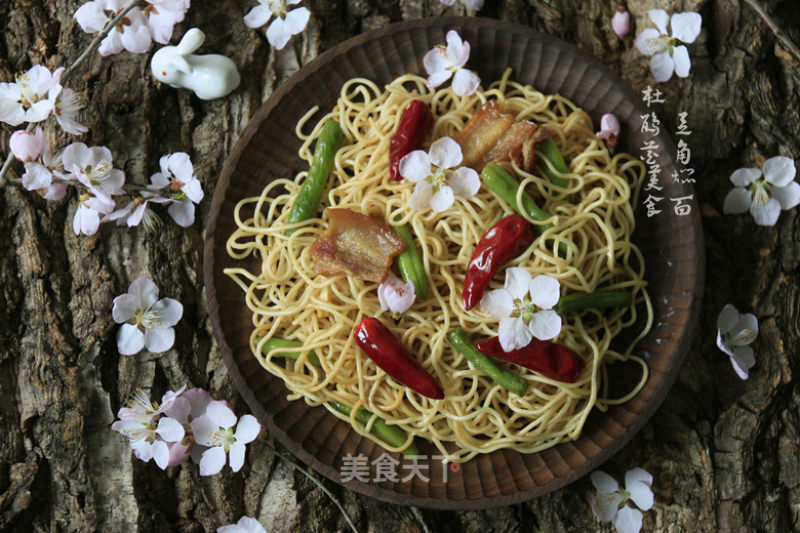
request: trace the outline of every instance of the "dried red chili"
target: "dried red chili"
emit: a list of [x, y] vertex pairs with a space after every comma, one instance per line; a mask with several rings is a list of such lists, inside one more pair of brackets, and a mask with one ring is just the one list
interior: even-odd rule
[[534, 339], [525, 347], [507, 352], [505, 352], [500, 344], [499, 337], [493, 337], [477, 343], [478, 350], [490, 356], [519, 365], [540, 373], [546, 377], [560, 381], [571, 383], [575, 382], [586, 363], [577, 354], [565, 347], [549, 341]]
[[407, 350], [385, 325], [376, 319], [368, 317], [362, 320], [354, 329], [354, 339], [361, 349], [382, 369], [393, 378], [404, 385], [425, 396], [434, 399], [444, 399], [444, 394], [441, 387], [435, 379], [427, 373], [417, 360], [413, 358]]
[[422, 147], [427, 136], [433, 124], [433, 116], [428, 105], [420, 100], [412, 100], [406, 108], [401, 118], [397, 129], [390, 142], [389, 152], [390, 156], [390, 177], [395, 180], [403, 179], [399, 171], [400, 160], [409, 153]]
[[530, 224], [525, 219], [518, 215], [509, 215], [498, 222], [481, 238], [466, 269], [463, 292], [463, 301], [465, 309], [469, 310], [480, 301], [484, 290], [500, 266], [510, 260], [519, 255], [530, 246], [534, 239], [534, 234]]

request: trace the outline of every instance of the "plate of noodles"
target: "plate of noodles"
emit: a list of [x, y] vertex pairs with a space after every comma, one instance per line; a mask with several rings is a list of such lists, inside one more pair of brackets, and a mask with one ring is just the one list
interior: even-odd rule
[[[360, 35], [325, 52], [286, 81], [255, 114], [233, 149], [213, 195], [203, 264], [210, 315], [223, 356], [238, 389], [272, 436], [322, 475], [382, 501], [457, 510], [513, 504], [549, 492], [587, 474], [622, 447], [657, 409], [674, 381], [688, 349], [700, 309], [704, 271], [701, 222], [691, 186], [673, 179], [675, 146], [663, 132], [646, 136], [641, 131], [642, 100], [598, 60], [551, 36], [518, 25], [478, 18], [419, 19]], [[436, 210], [415, 200], [407, 162], [443, 140], [460, 146], [464, 158], [431, 177], [434, 194], [450, 183], [456, 193], [464, 193], [465, 186], [449, 180], [464, 168], [472, 168], [474, 194], [456, 194], [450, 207]], [[470, 96], [457, 96], [449, 83], [430, 90], [425, 84], [423, 56], [455, 28], [473, 50], [467, 66], [481, 77], [481, 86]], [[615, 113], [623, 128], [615, 151], [595, 135], [602, 114]], [[523, 296], [508, 279], [533, 279], [531, 286], [554, 285], [558, 301], [546, 303], [533, 291]], [[386, 307], [387, 278], [411, 306], [401, 313]], [[505, 292], [513, 308], [505, 318], [493, 316], [490, 300]], [[661, 213], [649, 216], [643, 204], [650, 193], [663, 198]], [[547, 312], [561, 327], [545, 336], [536, 319]], [[655, 159], [648, 168], [638, 157], [648, 141]], [[654, 175], [662, 190], [643, 190]], [[672, 210], [682, 197], [690, 212]], [[412, 117], [412, 107], [429, 118]]]

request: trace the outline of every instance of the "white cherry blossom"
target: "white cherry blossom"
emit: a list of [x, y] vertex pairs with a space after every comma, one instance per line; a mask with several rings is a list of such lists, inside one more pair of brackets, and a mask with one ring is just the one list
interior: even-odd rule
[[144, 14], [146, 18], [146, 22], [154, 41], [163, 44], [169, 43], [172, 35], [175, 24], [183, 21], [186, 13], [190, 6], [191, 0], [146, 0], [150, 3], [144, 8]]
[[[604, 472], [598, 470], [592, 473], [590, 477], [592, 483], [598, 492], [592, 499], [591, 508], [596, 517], [603, 522], [612, 522], [618, 533], [639, 533], [642, 525], [642, 511], [646, 511], [652, 508], [654, 499], [651, 487], [653, 479], [649, 473], [640, 467], [626, 471], [625, 478], [625, 489], [621, 490], [616, 480]], [[640, 508], [638, 509], [628, 505], [629, 500]]]
[[533, 337], [542, 340], [554, 339], [560, 333], [562, 322], [561, 317], [552, 309], [557, 303], [560, 297], [560, 284], [556, 279], [546, 275], [539, 275], [534, 278], [527, 269], [520, 267], [508, 267], [506, 271], [505, 288], [491, 291], [484, 295], [481, 301], [482, 310], [500, 321], [498, 335], [501, 346], [506, 352], [525, 347], [530, 343]]
[[[459, 0], [464, 4], [466, 8], [472, 11], [478, 11], [482, 8], [484, 4], [484, 0]], [[455, 2], [455, 0], [441, 0], [441, 3], [447, 6], [452, 6]]]
[[467, 167], [456, 168], [461, 162], [463, 157], [460, 145], [450, 137], [443, 137], [432, 143], [429, 152], [418, 150], [412, 151], [401, 159], [399, 167], [400, 173], [403, 177], [416, 184], [413, 192], [409, 200], [409, 204], [412, 210], [421, 210], [429, 205], [435, 212], [442, 212], [452, 207], [456, 196], [472, 197], [480, 189], [480, 178], [474, 169]]
[[212, 401], [208, 405], [204, 414], [190, 423], [196, 442], [201, 445], [209, 448], [203, 452], [200, 462], [200, 476], [213, 475], [221, 471], [226, 461], [226, 454], [229, 454], [229, 463], [232, 471], [237, 472], [243, 465], [245, 453], [245, 445], [253, 441], [260, 431], [260, 425], [252, 415], [244, 415], [237, 421], [237, 417], [230, 408], [224, 402]]
[[[64, 149], [62, 156], [62, 162], [65, 172], [69, 173], [71, 178], [76, 179], [89, 189], [93, 196], [100, 198], [106, 205], [110, 204], [113, 211], [114, 204], [110, 197], [124, 193], [123, 187], [125, 180], [125, 174], [120, 170], [113, 168], [113, 157], [111, 151], [105, 147], [88, 147], [83, 143], [73, 143]], [[99, 211], [107, 214], [111, 210]]]
[[53, 156], [41, 128], [37, 126], [33, 133], [22, 130], [15, 132], [11, 137], [9, 142], [11, 151], [17, 159], [24, 163], [25, 171], [21, 178], [23, 187], [27, 190], [37, 190], [47, 199], [56, 201], [60, 200], [66, 195], [67, 184], [53, 182], [54, 177], [63, 177], [60, 154]]
[[133, 355], [145, 348], [152, 353], [161, 353], [171, 348], [174, 343], [175, 334], [173, 326], [179, 321], [183, 313], [182, 303], [170, 298], [158, 299], [159, 289], [152, 281], [146, 278], [139, 278], [130, 285], [127, 293], [114, 298], [112, 314], [114, 321], [122, 325], [117, 335], [117, 341], [119, 352], [124, 355]]
[[784, 156], [776, 156], [765, 161], [761, 170], [756, 168], [743, 168], [735, 171], [730, 175], [730, 180], [736, 187], [729, 192], [724, 201], [723, 212], [727, 214], [740, 214], [749, 210], [758, 225], [767, 226], [774, 226], [778, 220], [781, 210], [788, 210], [800, 203], [800, 184], [794, 181], [796, 170], [794, 160]]
[[393, 313], [403, 313], [410, 308], [416, 299], [414, 282], [410, 280], [405, 283], [390, 272], [385, 281], [380, 284], [377, 291], [379, 302], [383, 310], [389, 310]]
[[55, 100], [53, 113], [58, 123], [65, 131], [74, 135], [79, 135], [88, 131], [88, 128], [82, 125], [76, 121], [77, 114], [81, 108], [75, 91], [69, 88], [63, 88]]
[[462, 39], [455, 30], [451, 30], [446, 34], [447, 46], [439, 45], [427, 52], [423, 58], [423, 63], [428, 75], [427, 84], [428, 88], [435, 88], [447, 81], [452, 75], [453, 79], [452, 86], [455, 93], [460, 96], [468, 96], [476, 90], [480, 83], [480, 78], [472, 71], [463, 67], [467, 63], [470, 53], [470, 44]]
[[[138, 7], [133, 7], [109, 34], [103, 40], [98, 50], [101, 55], [106, 56], [116, 54], [122, 51], [123, 49], [134, 53], [145, 53], [150, 49], [152, 42], [152, 34], [143, 11]], [[84, 31], [91, 34], [100, 33], [111, 20], [123, 11], [129, 0], [93, 0], [84, 4], [75, 12], [74, 17]]]
[[266, 32], [267, 39], [271, 46], [279, 50], [285, 46], [293, 35], [301, 33], [307, 26], [310, 16], [310, 12], [305, 6], [290, 10], [289, 6], [299, 4], [301, 0], [258, 0], [259, 4], [251, 9], [244, 18], [245, 25], [252, 28], [259, 28], [273, 19]]
[[220, 527], [217, 529], [217, 533], [267, 533], [263, 526], [255, 519], [250, 517], [244, 516], [235, 524]]
[[125, 225], [132, 227], [142, 224], [146, 229], [151, 230], [160, 224], [160, 218], [148, 208], [150, 203], [164, 203], [169, 202], [169, 199], [163, 198], [148, 190], [144, 190], [134, 197], [122, 208], [114, 211], [106, 216], [102, 222], [115, 221], [118, 226]]
[[175, 222], [182, 227], [188, 227], [194, 222], [195, 214], [195, 204], [200, 202], [204, 196], [201, 183], [194, 174], [194, 169], [188, 154], [181, 152], [161, 157], [159, 162], [161, 171], [151, 176], [151, 187], [155, 189], [167, 189], [166, 194], [170, 205], [168, 212]]
[[98, 196], [89, 191], [86, 191], [79, 195], [79, 205], [73, 219], [73, 230], [75, 234], [94, 235], [99, 228], [101, 218], [100, 215], [106, 215], [112, 212], [116, 203], [105, 196]]
[[735, 372], [742, 379], [748, 379], [750, 370], [755, 364], [754, 350], [749, 345], [754, 341], [758, 334], [759, 330], [758, 320], [756, 316], [750, 313], [742, 314], [731, 304], [726, 304], [718, 316], [717, 346], [728, 355]]
[[[647, 11], [648, 16], [655, 24], [657, 29], [647, 28], [637, 36], [634, 43], [637, 49], [646, 56], [652, 56], [650, 63], [650, 69], [656, 81], [661, 82], [669, 80], [674, 72], [677, 76], [685, 78], [689, 75], [691, 64], [687, 47], [677, 43], [693, 43], [701, 31], [702, 17], [699, 13], [692, 12], [676, 13], [670, 18], [666, 11], [659, 9]], [[667, 24], [671, 26], [672, 34], [668, 35]]]
[[65, 69], [60, 67], [52, 73], [45, 67], [41, 65], [35, 65], [25, 73], [17, 75], [14, 83], [0, 83], [0, 121], [16, 126], [25, 122], [39, 122], [45, 120], [53, 110], [56, 99], [62, 90], [60, 79]]

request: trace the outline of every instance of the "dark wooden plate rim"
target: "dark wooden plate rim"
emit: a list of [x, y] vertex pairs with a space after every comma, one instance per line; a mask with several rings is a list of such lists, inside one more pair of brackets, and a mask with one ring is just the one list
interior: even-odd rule
[[[625, 427], [624, 432], [593, 456], [564, 472], [552, 472], [553, 479], [545, 484], [512, 493], [472, 499], [466, 497], [461, 499], [423, 497], [384, 488], [377, 484], [354, 480], [342, 483], [337, 470], [331, 465], [322, 462], [290, 437], [265, 410], [238, 367], [221, 325], [215, 278], [224, 274], [216, 271], [215, 250], [218, 244], [216, 231], [225, 195], [240, 158], [263, 121], [287, 94], [316, 74], [318, 68], [337, 57], [382, 37], [421, 28], [460, 29], [466, 27], [490, 28], [531, 36], [544, 43], [554, 43], [567, 54], [586, 62], [624, 92], [626, 99], [636, 101], [640, 98], [612, 71], [596, 59], [575, 47], [552, 36], [518, 24], [498, 20], [469, 17], [445, 17], [397, 23], [354, 37], [331, 48], [300, 69], [278, 88], [256, 112], [245, 128], [225, 163], [213, 195], [206, 229], [204, 251], [204, 282], [210, 319], [219, 348], [233, 381], [256, 417], [265, 425], [268, 432], [301, 460], [328, 478], [363, 494], [391, 503], [454, 510], [478, 509], [515, 504], [560, 488], [594, 470], [624, 446], [658, 409], [675, 380], [688, 351], [697, 326], [702, 300], [705, 271], [705, 260], [702, 227], [697, 208], [693, 209], [688, 229], [694, 233], [688, 236], [696, 262], [694, 266], [694, 286], [684, 289], [691, 297], [688, 320], [680, 331], [671, 365], [661, 376], [645, 406]], [[657, 138], [669, 153], [675, 153], [675, 144], [662, 132]], [[575, 444], [586, 438], [585, 432], [577, 440], [550, 448], [557, 453], [561, 447]], [[324, 411], [323, 417], [335, 418], [322, 407], [314, 407]], [[222, 248], [229, 235], [219, 235]], [[694, 192], [689, 185], [681, 190]]]

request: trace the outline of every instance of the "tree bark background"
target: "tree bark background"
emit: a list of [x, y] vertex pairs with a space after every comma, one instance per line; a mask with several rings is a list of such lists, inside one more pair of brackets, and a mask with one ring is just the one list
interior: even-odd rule
[[[155, 232], [105, 226], [93, 237], [75, 236], [70, 225], [78, 203], [74, 194], [55, 204], [7, 183], [0, 195], [0, 532], [211, 532], [246, 515], [257, 517], [271, 532], [346, 532], [341, 514], [319, 489], [267, 450], [271, 441], [265, 430], [249, 448], [245, 468], [203, 479], [192, 463], [164, 471], [135, 459], [124, 438], [109, 429], [117, 411], [138, 387], [155, 398], [186, 383], [208, 389], [214, 397], [230, 400], [240, 415], [248, 410], [235, 389], [215, 345], [205, 306], [202, 275], [203, 228], [217, 177], [239, 133], [260, 104], [300, 66], [346, 38], [395, 21], [466, 12], [460, 3], [448, 9], [437, 0], [307, 0], [313, 15], [308, 28], [279, 53], [268, 46], [263, 32], [245, 27], [242, 18], [255, 1], [196, 0], [172, 40], [194, 25], [208, 34], [202, 50], [230, 55], [243, 73], [242, 87], [225, 99], [208, 103], [154, 81], [149, 72], [149, 55], [124, 53], [104, 59], [95, 53], [66, 84], [82, 94], [86, 105], [79, 118], [91, 130], [81, 140], [90, 145], [107, 145], [130, 182], [145, 183], [163, 154], [186, 150], [191, 156], [206, 193], [193, 226], [184, 230], [167, 219]], [[691, 150], [706, 237], [708, 279], [700, 330], [675, 387], [650, 423], [603, 468], [620, 480], [627, 469], [640, 465], [654, 475], [655, 506], [645, 515], [643, 531], [675, 532], [686, 531], [800, 531], [800, 387], [791, 380], [798, 366], [800, 233], [797, 211], [784, 212], [775, 228], [757, 227], [749, 216], [721, 215], [730, 172], [778, 154], [800, 158], [800, 68], [755, 11], [743, 0], [627, 0], [635, 30], [620, 40], [609, 27], [616, 0], [488, 0], [479, 15], [514, 21], [551, 33], [599, 57], [638, 91], [652, 82], [647, 60], [633, 48], [633, 36], [649, 25], [645, 10], [700, 11], [704, 29], [691, 48], [691, 76], [659, 85], [668, 100], [658, 111], [664, 126], [674, 133], [679, 111], [688, 112]], [[367, 498], [325, 480], [363, 532], [534, 532], [613, 531], [594, 518], [588, 505], [594, 490], [586, 478], [561, 490], [517, 506], [459, 513], [389, 505]], [[4, 0], [0, 5], [0, 81], [39, 62], [52, 68], [71, 63], [91, 40], [72, 19], [80, 0]], [[173, 348], [163, 355], [119, 356], [111, 300], [141, 275], [153, 278], [163, 295], [181, 300], [185, 308]], [[716, 316], [726, 302], [756, 314], [762, 322], [751, 379], [740, 382], [715, 344]], [[795, 0], [762, 0], [765, 9], [793, 42], [800, 42], [800, 8]], [[74, 140], [49, 127], [50, 142], [60, 147]], [[0, 152], [6, 153], [11, 127], [3, 126]]]

